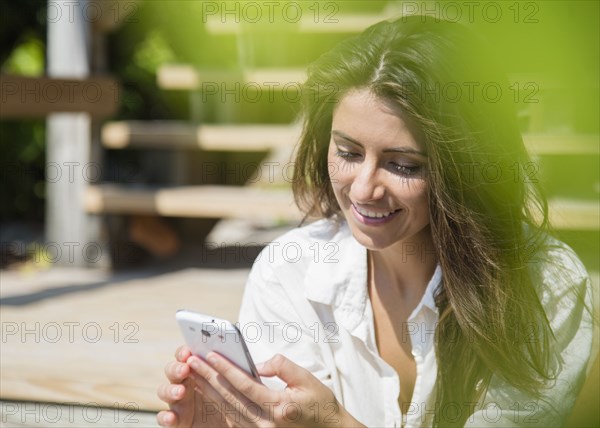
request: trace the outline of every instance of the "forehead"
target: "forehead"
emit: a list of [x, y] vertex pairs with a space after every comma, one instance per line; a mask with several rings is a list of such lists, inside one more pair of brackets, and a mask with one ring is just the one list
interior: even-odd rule
[[332, 131], [339, 131], [364, 145], [376, 147], [407, 147], [415, 149], [422, 149], [414, 136], [414, 127], [409, 126], [408, 122], [402, 118], [399, 108], [395, 107], [373, 94], [367, 89], [356, 89], [346, 94], [339, 102], [333, 112]]

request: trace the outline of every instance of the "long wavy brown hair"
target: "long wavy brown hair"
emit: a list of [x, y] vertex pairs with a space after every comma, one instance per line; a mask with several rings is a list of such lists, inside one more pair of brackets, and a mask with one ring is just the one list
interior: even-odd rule
[[534, 397], [538, 396], [546, 381], [552, 378], [551, 329], [532, 280], [527, 264], [542, 244], [547, 224], [547, 204], [535, 183], [529, 183], [525, 173], [532, 164], [525, 149], [517, 124], [513, 98], [507, 82], [498, 72], [499, 68], [478, 36], [465, 26], [421, 16], [413, 16], [374, 25], [358, 36], [345, 41], [316, 61], [310, 68], [304, 87], [304, 127], [296, 158], [293, 186], [296, 202], [308, 217], [336, 217], [340, 212], [330, 182], [327, 161], [333, 111], [338, 101], [352, 89], [367, 88], [378, 97], [399, 107], [400, 111], [418, 125], [428, 157], [427, 171], [431, 232], [444, 279], [435, 299], [440, 313], [435, 339], [438, 370], [435, 390], [436, 410], [432, 424], [462, 426], [469, 415], [464, 412], [450, 419], [448, 407], [474, 402], [486, 391], [494, 375]]

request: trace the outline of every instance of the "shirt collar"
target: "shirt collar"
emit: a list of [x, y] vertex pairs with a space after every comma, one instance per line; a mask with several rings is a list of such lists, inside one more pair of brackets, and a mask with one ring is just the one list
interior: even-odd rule
[[329, 305], [335, 305], [340, 303], [340, 298], [349, 285], [361, 281], [365, 289], [367, 268], [366, 255], [366, 248], [359, 244], [353, 237], [346, 222], [329, 224], [330, 230], [318, 230], [316, 233], [319, 239], [315, 242], [318, 249], [317, 255], [307, 271], [304, 282], [305, 297], [312, 301]]
[[[327, 305], [331, 305], [336, 313], [346, 320], [346, 326], [351, 332], [362, 319], [368, 299], [367, 280], [367, 249], [357, 242], [352, 235], [346, 222], [322, 224], [330, 229], [326, 230], [319, 229], [316, 234], [321, 240], [316, 243], [320, 251], [319, 256], [308, 268], [304, 281], [305, 297], [309, 300]], [[438, 263], [422, 298], [411, 314], [410, 319], [425, 307], [438, 314], [434, 296], [437, 289], [441, 285], [442, 273], [441, 268]], [[326, 239], [322, 240], [324, 235]]]

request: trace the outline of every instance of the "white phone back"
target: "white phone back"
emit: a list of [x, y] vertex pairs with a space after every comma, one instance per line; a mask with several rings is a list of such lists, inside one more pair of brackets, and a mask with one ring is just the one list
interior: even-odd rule
[[240, 332], [232, 323], [226, 320], [195, 312], [186, 310], [178, 310], [176, 314], [176, 318], [185, 340], [187, 344], [195, 355], [205, 358], [209, 352], [214, 351], [225, 357], [252, 376], [260, 380]]

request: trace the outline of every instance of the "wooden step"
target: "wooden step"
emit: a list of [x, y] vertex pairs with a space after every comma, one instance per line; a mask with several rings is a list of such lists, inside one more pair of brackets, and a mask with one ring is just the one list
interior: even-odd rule
[[[237, 71], [218, 69], [200, 69], [188, 64], [162, 64], [157, 71], [157, 84], [159, 88], [167, 90], [203, 90], [207, 92], [214, 92], [220, 89], [231, 91], [235, 88], [236, 83], [247, 86], [240, 86], [240, 89], [249, 90], [251, 85], [266, 90], [289, 90], [293, 88], [298, 88], [306, 80], [307, 74], [305, 67], [297, 68], [259, 68]], [[531, 97], [530, 103], [534, 100], [538, 100], [538, 92], [565, 90], [565, 83], [553, 78], [544, 75], [513, 73], [507, 76], [510, 83], [508, 91], [522, 90], [522, 97]], [[598, 82], [586, 82], [585, 87], [591, 90], [598, 89]], [[536, 103], [530, 107], [539, 107]], [[465, 95], [467, 90], [465, 86]]]
[[272, 149], [283, 148], [295, 145], [299, 138], [300, 128], [294, 125], [204, 125], [198, 126], [184, 122], [174, 121], [123, 121], [107, 123], [102, 129], [102, 141], [104, 146], [111, 149], [134, 148], [173, 148], [236, 151], [267, 151]]
[[334, 14], [330, 8], [328, 11], [322, 10], [317, 20], [315, 17], [303, 17], [299, 22], [299, 32], [304, 33], [361, 33], [367, 28], [381, 21], [397, 18], [397, 14], [363, 14], [359, 15], [341, 14]]
[[169, 217], [226, 218], [252, 218], [297, 221], [301, 216], [293, 201], [292, 191], [288, 189], [268, 189], [252, 187], [220, 186], [216, 185], [174, 187], [176, 188], [143, 189], [105, 184], [89, 186], [85, 196], [85, 208], [87, 212], [97, 214], [103, 213], [120, 214], [156, 214]]
[[549, 207], [549, 218], [551, 226], [558, 230], [583, 230], [596, 231], [600, 230], [600, 205], [599, 201], [594, 201], [576, 200], [561, 198], [553, 198], [548, 201]]
[[[291, 15], [288, 20], [281, 10], [274, 10], [273, 19], [296, 25], [295, 30], [300, 33], [359, 33], [375, 23], [398, 16], [400, 14], [364, 13], [359, 15], [338, 12], [339, 7], [333, 2], [328, 2], [321, 5], [318, 12], [314, 8], [304, 11], [300, 14], [292, 15], [297, 12], [287, 12]], [[237, 16], [232, 13], [223, 15], [219, 10], [205, 17], [207, 32], [214, 35], [229, 35], [244, 34], [246, 26], [243, 17], [243, 8]], [[255, 25], [248, 28], [259, 28]], [[256, 24], [251, 21], [246, 24]], [[267, 17], [265, 9], [265, 18]]]
[[596, 155], [600, 154], [600, 136], [591, 134], [587, 135], [583, 134], [567, 135], [537, 134], [525, 134], [523, 137], [526, 146], [531, 154], [540, 155]]
[[[198, 126], [182, 121], [123, 121], [119, 122], [110, 122], [102, 127], [102, 141], [104, 146], [111, 149], [134, 148], [175, 148], [234, 151], [262, 151], [293, 146], [297, 143], [301, 130], [299, 125], [204, 125]], [[576, 135], [524, 134], [524, 143], [532, 155], [600, 155], [600, 138], [596, 135]]]
[[2, 95], [0, 103], [0, 119], [20, 119], [43, 118], [52, 113], [77, 112], [86, 112], [96, 119], [100, 119], [114, 115], [117, 111], [119, 106], [120, 86], [116, 79], [104, 76], [93, 76], [83, 79], [69, 79], [46, 77], [34, 77], [0, 74], [0, 86], [2, 90]]
[[157, 84], [159, 88], [167, 90], [196, 90], [200, 89], [207, 93], [215, 93], [220, 90], [234, 90], [239, 87], [239, 90], [254, 90], [258, 88], [271, 91], [292, 90], [299, 90], [300, 86], [306, 79], [306, 70], [302, 68], [269, 68], [240, 71], [199, 69], [187, 64], [166, 64], [159, 67], [157, 71]]
[[[234, 218], [277, 219], [295, 221], [302, 217], [293, 202], [291, 189], [268, 189], [253, 187], [215, 186], [190, 186], [156, 189], [140, 189], [106, 184], [88, 187], [85, 199], [85, 208], [89, 213], [138, 214], [157, 214], [162, 216], [181, 217]], [[560, 230], [600, 230], [600, 212], [598, 202], [562, 199], [553, 199], [549, 201], [550, 221], [553, 227]]]

